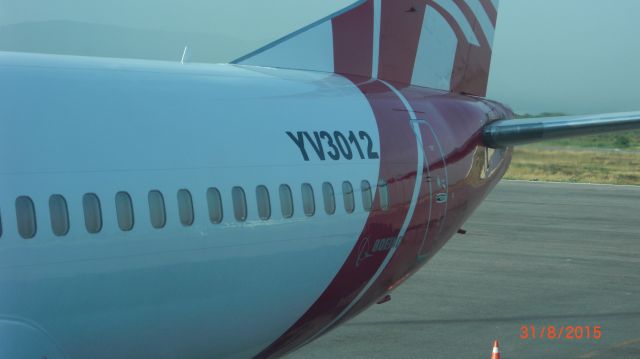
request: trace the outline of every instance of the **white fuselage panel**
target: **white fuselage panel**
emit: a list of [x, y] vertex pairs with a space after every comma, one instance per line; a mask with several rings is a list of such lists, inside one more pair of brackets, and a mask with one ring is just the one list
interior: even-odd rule
[[[366, 132], [372, 137], [372, 150], [379, 152], [379, 136], [373, 112], [363, 94], [349, 81], [338, 75], [225, 65], [206, 65], [0, 53], [0, 215], [3, 223], [0, 239], [0, 318], [12, 318], [41, 327], [70, 358], [137, 357], [173, 358], [189, 352], [195, 357], [236, 355], [243, 358], [260, 352], [294, 323], [328, 286], [357, 241], [369, 214], [362, 209], [360, 182], [366, 179], [375, 191], [379, 170], [379, 159], [320, 159], [307, 141], [308, 162], [286, 132], [312, 131]], [[18, 230], [15, 201], [20, 196], [27, 196], [34, 202], [37, 232], [32, 239], [22, 239]], [[68, 206], [70, 229], [66, 235], [56, 237], [51, 229], [49, 199], [54, 193], [64, 196]], [[91, 234], [85, 229], [82, 197], [87, 193], [96, 193], [101, 203], [103, 226], [99, 233]], [[118, 191], [127, 191], [133, 202], [134, 226], [129, 232], [119, 229], [114, 198]], [[148, 195], [152, 189], [163, 193], [166, 209], [166, 226], [157, 230], [150, 223]], [[179, 221], [177, 192], [185, 188], [192, 194], [195, 219], [193, 225], [185, 226]], [[221, 192], [224, 216], [220, 224], [209, 221], [206, 191], [213, 186]], [[235, 220], [231, 192], [234, 185], [245, 189], [248, 213], [246, 222]], [[271, 219], [263, 220], [257, 216], [256, 186], [266, 185], [271, 199]], [[293, 191], [294, 217], [282, 218], [278, 186], [286, 183]], [[336, 195], [336, 214], [326, 214], [323, 204], [322, 182], [331, 182]], [[301, 184], [310, 183], [314, 191], [315, 213], [310, 217], [303, 213]], [[348, 214], [343, 206], [342, 181], [350, 181], [355, 191], [356, 211]]]

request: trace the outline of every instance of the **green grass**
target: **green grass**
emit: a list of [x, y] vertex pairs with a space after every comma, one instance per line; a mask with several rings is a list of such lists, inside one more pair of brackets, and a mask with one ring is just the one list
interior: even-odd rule
[[584, 148], [607, 149], [616, 149], [640, 151], [640, 130], [635, 131], [619, 132], [563, 139], [543, 142], [535, 144], [536, 147], [565, 147]]
[[533, 146], [520, 146], [515, 149], [511, 166], [505, 176], [506, 179], [517, 179], [537, 181], [549, 181], [595, 183], [640, 185], [640, 153], [605, 151], [572, 150], [560, 148], [546, 149]]

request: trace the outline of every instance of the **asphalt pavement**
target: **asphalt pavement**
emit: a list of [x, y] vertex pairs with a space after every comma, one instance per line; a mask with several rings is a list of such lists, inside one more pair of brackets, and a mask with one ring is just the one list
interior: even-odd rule
[[[463, 228], [469, 232], [465, 235], [456, 235], [428, 264], [394, 292], [390, 302], [374, 306], [356, 318], [288, 356], [289, 359], [343, 358], [491, 358], [492, 340], [499, 339], [503, 358], [640, 358], [640, 187], [502, 181]], [[559, 336], [560, 329], [564, 332], [561, 339], [548, 339]], [[537, 334], [534, 340], [531, 328]]]

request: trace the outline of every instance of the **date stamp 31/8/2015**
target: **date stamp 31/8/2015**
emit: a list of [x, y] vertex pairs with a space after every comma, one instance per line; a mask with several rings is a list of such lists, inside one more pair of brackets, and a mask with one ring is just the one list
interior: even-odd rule
[[602, 337], [602, 328], [600, 325], [596, 326], [580, 325], [547, 325], [543, 326], [525, 325], [520, 326], [520, 334], [519, 338], [523, 340], [600, 340]]

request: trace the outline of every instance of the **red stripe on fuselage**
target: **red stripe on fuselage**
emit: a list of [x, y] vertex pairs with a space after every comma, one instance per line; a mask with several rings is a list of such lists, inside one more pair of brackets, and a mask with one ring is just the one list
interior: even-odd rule
[[[487, 188], [488, 183], [482, 183], [470, 173], [475, 159], [478, 166], [484, 164], [473, 157], [478, 155], [483, 158], [483, 146], [481, 130], [487, 120], [486, 107], [476, 98], [452, 94], [431, 97], [425, 102], [424, 89], [413, 87], [402, 89], [403, 95], [416, 111], [424, 112], [424, 118], [436, 133], [443, 156], [439, 161], [431, 161], [430, 168], [434, 186], [433, 195], [440, 191], [436, 186], [438, 176], [447, 178], [447, 204], [434, 203], [428, 232], [422, 235], [419, 251], [420, 261], [410, 271], [415, 271], [441, 248], [478, 205], [487, 191], [479, 188]], [[443, 174], [442, 169], [446, 165], [446, 174]], [[423, 134], [428, 130], [423, 127]], [[447, 209], [444, 214], [442, 206]], [[431, 157], [427, 149], [427, 157]]]
[[[420, 125], [425, 154], [427, 161], [417, 203], [408, 228], [400, 245], [383, 272], [356, 305], [342, 318], [333, 325], [337, 326], [364, 310], [401, 283], [413, 273], [441, 248], [478, 205], [492, 183], [470, 184], [469, 170], [477, 154], [476, 150], [482, 145], [480, 128], [486, 120], [485, 107], [477, 99], [418, 87], [406, 87], [401, 92], [422, 121], [428, 122], [430, 126]], [[449, 193], [448, 204], [435, 204], [435, 195], [439, 193]], [[439, 182], [447, 182], [448, 188], [438, 187]], [[486, 190], [473, 192], [474, 187]], [[436, 151], [428, 151], [433, 145]], [[428, 203], [433, 200], [433, 207]]]
[[393, 1], [382, 1], [381, 8], [380, 41], [378, 78], [388, 81], [404, 84], [410, 84], [413, 72], [426, 5], [422, 2], [417, 2], [410, 0], [395, 0]]
[[[407, 214], [414, 185], [417, 159], [416, 140], [408, 119], [408, 113], [404, 111], [404, 106], [400, 99], [383, 84], [378, 82], [369, 82], [358, 85], [371, 105], [378, 127], [380, 146], [380, 165], [379, 178], [387, 183], [391, 203], [389, 210], [382, 210], [380, 206], [379, 190], [375, 192], [374, 205], [361, 234], [347, 259], [333, 280], [317, 300], [298, 321], [279, 338], [256, 357], [263, 358], [282, 355], [309, 341], [318, 333], [325, 330], [333, 320], [341, 314], [356, 298], [375, 274], [387, 255], [389, 250], [374, 251], [373, 246], [376, 240], [391, 238], [396, 239]], [[352, 317], [352, 311], [343, 316], [343, 320]], [[364, 251], [369, 255], [363, 256]]]
[[355, 9], [332, 19], [334, 62], [334, 72], [340, 74], [348, 74], [366, 77], [370, 77], [372, 72], [373, 30], [373, 2], [369, 1]]

